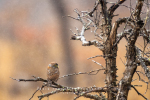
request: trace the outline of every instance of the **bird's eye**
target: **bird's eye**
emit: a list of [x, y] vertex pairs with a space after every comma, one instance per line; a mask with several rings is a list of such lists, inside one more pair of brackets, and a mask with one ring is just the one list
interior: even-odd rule
[[58, 64], [56, 64], [55, 67], [58, 67]]

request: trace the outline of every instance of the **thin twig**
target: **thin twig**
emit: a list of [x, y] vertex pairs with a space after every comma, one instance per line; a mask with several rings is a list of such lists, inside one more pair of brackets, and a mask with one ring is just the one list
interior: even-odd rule
[[31, 98], [28, 100], [31, 100], [34, 96], [36, 93], [37, 92], [46, 86], [47, 86], [47, 84], [43, 84], [45, 85], [42, 85], [42, 87], [37, 89], [33, 94]]
[[88, 60], [93, 58], [100, 57], [104, 57], [104, 55], [98, 55], [91, 57], [87, 58]]
[[92, 59], [93, 62], [99, 65], [104, 69], [105, 69], [101, 64], [93, 60]]
[[145, 100], [148, 100], [145, 96], [140, 93], [133, 85], [130, 86], [136, 91], [138, 95], [142, 96]]
[[[101, 70], [105, 70], [105, 68], [101, 69], [98, 69], [87, 72], [81, 72], [77, 73], [69, 74], [59, 77], [59, 79], [70, 76], [78, 75], [83, 74], [91, 75], [95, 75]], [[95, 72], [96, 72], [96, 74], [91, 74]]]

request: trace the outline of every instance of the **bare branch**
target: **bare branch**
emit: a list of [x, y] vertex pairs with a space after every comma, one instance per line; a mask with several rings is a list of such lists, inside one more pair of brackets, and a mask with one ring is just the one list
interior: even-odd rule
[[[107, 90], [107, 88], [105, 87], [88, 87], [90, 88], [86, 87], [78, 87], [76, 88], [67, 87], [63, 88], [59, 88], [54, 91], [50, 92], [51, 93], [44, 94], [40, 96], [38, 96], [39, 100], [40, 100], [45, 97], [47, 97], [54, 94], [61, 92], [71, 92], [77, 94], [75, 95], [79, 95], [86, 92], [90, 93], [91, 92], [106, 92]], [[116, 91], [115, 87], [113, 90]]]
[[46, 82], [48, 81], [42, 78], [33, 76], [35, 78], [33, 79], [15, 79], [11, 77], [10, 78], [19, 82], [22, 81], [27, 82], [28, 81], [35, 82], [39, 81]]
[[148, 100], [145, 96], [140, 93], [133, 85], [130, 86], [136, 91], [138, 95], [142, 96], [145, 100]]
[[[140, 20], [141, 19], [140, 16], [143, 5], [143, 1], [145, 0], [136, 0], [138, 1], [136, 7], [134, 11], [134, 15], [133, 13], [134, 17], [134, 19], [136, 19]], [[142, 24], [142, 26], [143, 26], [143, 25]]]
[[34, 96], [36, 93], [37, 92], [46, 86], [48, 85], [46, 84], [44, 85], [42, 85], [42, 87], [37, 89], [33, 94], [31, 98], [28, 100], [31, 100]]
[[149, 80], [150, 82], [150, 72], [149, 68], [145, 65], [145, 62], [143, 60], [141, 56], [141, 53], [138, 47], [136, 47], [137, 56], [137, 60], [141, 63], [140, 64], [144, 70], [145, 74]]
[[[133, 20], [129, 18], [123, 17], [125, 18], [121, 18], [115, 22], [112, 29], [112, 34], [113, 32], [112, 36], [109, 38], [113, 38], [114, 40], [114, 37], [111, 37], [114, 36], [116, 33], [117, 35], [117, 30], [120, 24], [125, 23], [126, 23], [132, 27], [133, 27], [132, 22], [133, 24]], [[128, 32], [124, 32], [121, 34], [120, 35], [116, 41], [116, 43], [114, 43], [114, 47], [115, 46], [119, 43], [122, 38], [126, 36], [126, 34], [131, 34], [129, 33], [133, 30], [128, 30]]]
[[[19, 82], [23, 81], [24, 82], [38, 82], [36, 81], [46, 82], [46, 86], [48, 81], [42, 78], [33, 76], [35, 78], [33, 79], [15, 79], [10, 77], [10, 78]], [[50, 87], [57, 88], [63, 88], [66, 87], [59, 84], [57, 84], [57, 83], [52, 81], [52, 85], [50, 85]]]
[[144, 73], [140, 71], [136, 71], [137, 74], [139, 78], [139, 81], [141, 81], [145, 83], [146, 83], [147, 87], [145, 93], [145, 95], [148, 89], [148, 83], [150, 82], [147, 82], [141, 78], [140, 74], [138, 73], [140, 73], [145, 76], [145, 74]]
[[88, 60], [93, 58], [100, 57], [105, 57], [102, 55], [95, 55], [97, 56], [87, 58]]
[[101, 64], [93, 60], [92, 61], [100, 66], [104, 69], [105, 69]]
[[84, 33], [86, 29], [84, 25], [82, 28], [81, 34], [80, 32], [80, 35], [76, 36], [72, 36], [71, 39], [74, 40], [78, 40], [82, 41], [82, 46], [88, 46], [92, 45], [99, 46], [100, 44], [98, 41], [94, 40], [90, 41], [86, 41], [85, 36], [84, 38]]
[[112, 16], [114, 12], [120, 5], [121, 4], [125, 2], [127, 0], [118, 0], [116, 3], [111, 6], [108, 10], [110, 15]]
[[96, 9], [97, 11], [98, 4], [99, 6], [99, 1], [95, 2], [95, 5], [93, 9], [91, 9], [93, 10], [89, 12], [89, 16], [92, 17], [93, 17], [93, 14]]
[[101, 7], [100, 5], [101, 9], [100, 7], [101, 11], [103, 22], [104, 25], [108, 23], [107, 19], [108, 20], [109, 19], [108, 16], [107, 8], [106, 4], [107, 4], [106, 0], [99, 0], [100, 2]]
[[78, 99], [79, 97], [84, 96], [84, 97], [96, 100], [101, 100], [101, 97], [97, 96], [99, 95], [95, 95], [84, 93], [74, 98], [74, 100]]
[[[82, 72], [70, 74], [65, 75], [59, 78], [60, 79], [65, 77], [77, 75], [84, 74], [91, 75], [95, 75], [101, 70], [105, 70], [105, 68], [101, 69], [93, 70], [89, 72]], [[93, 74], [94, 73], [96, 74]]]
[[147, 9], [145, 21], [143, 27], [144, 29], [146, 25], [149, 17], [148, 18], [149, 14], [149, 9], [148, 0], [147, 1], [146, 3], [147, 7], [146, 5]]

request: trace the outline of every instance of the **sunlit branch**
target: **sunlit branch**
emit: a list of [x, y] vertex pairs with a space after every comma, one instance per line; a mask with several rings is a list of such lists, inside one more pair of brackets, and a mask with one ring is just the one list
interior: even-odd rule
[[70, 76], [78, 75], [83, 74], [92, 75], [96, 75], [99, 71], [104, 70], [106, 69], [104, 67], [103, 69], [91, 70], [93, 71], [86, 72], [82, 72], [70, 74], [65, 75], [60, 77], [59, 79]]

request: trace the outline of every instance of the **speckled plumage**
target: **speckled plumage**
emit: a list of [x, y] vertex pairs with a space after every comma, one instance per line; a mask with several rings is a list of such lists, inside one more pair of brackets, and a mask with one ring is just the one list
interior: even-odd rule
[[47, 68], [47, 79], [50, 84], [52, 82], [50, 81], [56, 82], [57, 82], [57, 81], [59, 77], [59, 71], [58, 64], [54, 62], [51, 62]]

